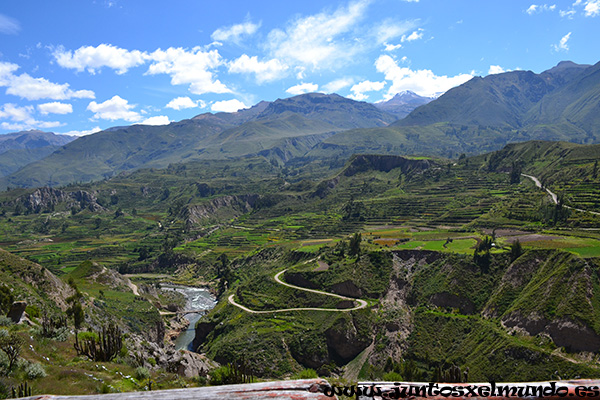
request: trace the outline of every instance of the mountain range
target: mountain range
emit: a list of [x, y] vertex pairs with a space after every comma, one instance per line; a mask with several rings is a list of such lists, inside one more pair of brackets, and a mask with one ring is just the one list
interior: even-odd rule
[[411, 91], [404, 91], [397, 94], [392, 98], [386, 101], [374, 103], [376, 107], [393, 115], [400, 119], [405, 117], [416, 108], [436, 99], [433, 97], [423, 97]]
[[21, 168], [28, 164], [41, 159], [49, 155], [62, 146], [76, 139], [76, 137], [67, 135], [59, 135], [49, 132], [45, 132], [37, 130], [25, 131], [0, 135], [0, 176], [5, 176], [17, 171]]
[[[411, 92], [404, 92], [385, 102], [373, 104], [351, 100], [335, 94], [311, 93], [271, 102], [263, 101], [250, 108], [233, 113], [201, 114], [191, 119], [160, 126], [137, 125], [113, 128], [61, 144], [54, 143], [44, 151], [29, 149], [21, 156], [0, 154], [1, 188], [8, 186], [58, 186], [77, 181], [91, 181], [110, 177], [121, 172], [150, 167], [163, 168], [170, 164], [198, 160], [224, 160], [250, 156], [262, 156], [279, 165], [290, 163], [300, 165], [318, 161], [322, 163], [338, 163], [357, 153], [436, 155], [453, 158], [462, 153], [475, 154], [496, 150], [511, 142], [534, 140], [560, 140], [586, 144], [600, 142], [600, 63], [591, 66], [565, 61], [539, 75], [529, 71], [514, 71], [474, 78], [435, 99], [421, 97]], [[17, 141], [12, 137], [0, 142]]]

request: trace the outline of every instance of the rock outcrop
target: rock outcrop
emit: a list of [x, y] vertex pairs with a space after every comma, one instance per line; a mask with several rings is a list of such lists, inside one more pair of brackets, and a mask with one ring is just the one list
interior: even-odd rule
[[10, 309], [7, 314], [7, 317], [11, 319], [14, 323], [19, 323], [27, 306], [27, 303], [23, 301], [17, 301], [12, 304]]
[[502, 319], [502, 323], [506, 328], [521, 330], [532, 336], [540, 334], [544, 334], [549, 336], [557, 346], [564, 347], [567, 351], [576, 352], [583, 351], [592, 352], [596, 352], [600, 350], [600, 336], [587, 326], [569, 319], [563, 318], [551, 321], [539, 315], [535, 314], [524, 317], [516, 312]]
[[214, 199], [206, 203], [197, 205], [189, 206], [183, 209], [183, 216], [187, 224], [193, 225], [208, 221], [217, 216], [228, 214], [232, 218], [252, 211], [257, 201], [262, 196], [255, 194], [238, 196], [225, 196]]
[[80, 191], [68, 192], [48, 187], [42, 187], [37, 189], [33, 192], [27, 195], [20, 196], [11, 203], [14, 207], [18, 206], [22, 207], [29, 213], [38, 213], [42, 211], [52, 210], [61, 203], [65, 203], [65, 208], [68, 209], [72, 207], [76, 207], [80, 209], [88, 209], [91, 211], [105, 211], [106, 209], [97, 202], [97, 198], [95, 194], [90, 192], [79, 190]]

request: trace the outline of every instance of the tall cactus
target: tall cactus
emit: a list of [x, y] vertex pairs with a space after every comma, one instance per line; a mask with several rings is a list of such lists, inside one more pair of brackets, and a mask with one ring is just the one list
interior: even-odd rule
[[101, 331], [97, 333], [98, 341], [95, 336], [87, 337], [80, 342], [77, 334], [76, 336], [75, 349], [79, 355], [85, 355], [95, 361], [110, 361], [116, 357], [122, 347], [122, 334], [119, 328], [111, 322], [108, 327], [104, 326]]
[[469, 368], [467, 367], [464, 372], [460, 370], [461, 368], [453, 364], [447, 369], [441, 369], [440, 367], [436, 367], [434, 371], [434, 381], [438, 382], [451, 383], [461, 383], [468, 382], [468, 376]]
[[28, 386], [27, 382], [24, 382], [19, 385], [15, 390], [14, 386], [12, 389], [12, 398], [31, 397], [32, 395], [32, 388]]

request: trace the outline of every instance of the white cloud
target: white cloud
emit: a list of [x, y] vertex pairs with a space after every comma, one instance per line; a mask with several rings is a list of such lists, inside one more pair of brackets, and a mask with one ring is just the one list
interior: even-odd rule
[[532, 4], [525, 12], [531, 15], [536, 12], [536, 11], [538, 8], [538, 6], [534, 4]]
[[297, 66], [295, 67], [296, 75], [296, 79], [301, 80], [305, 78], [306, 68], [301, 66]]
[[352, 86], [351, 91], [354, 93], [348, 97], [350, 97], [358, 101], [363, 101], [367, 100], [369, 96], [363, 93], [365, 92], [380, 91], [385, 87], [386, 83], [385, 81], [377, 82], [366, 80]]
[[552, 46], [556, 52], [564, 51], [568, 51], [569, 49], [568, 45], [568, 41], [570, 38], [572, 32], [569, 32], [569, 33], [562, 37], [558, 44], [556, 44], [552, 45]]
[[55, 121], [39, 121], [33, 120], [33, 124], [19, 123], [14, 123], [4, 122], [0, 123], [0, 128], [4, 130], [21, 131], [25, 130], [38, 129], [45, 129], [54, 128], [62, 125], [62, 123]]
[[205, 103], [200, 100], [195, 102], [191, 98], [187, 97], [178, 97], [171, 100], [166, 106], [167, 107], [175, 110], [179, 110], [199, 107], [203, 108], [206, 106]]
[[21, 122], [26, 121], [32, 119], [31, 113], [34, 111], [32, 106], [27, 106], [21, 107], [11, 103], [5, 103], [0, 110], [0, 119], [9, 119]]
[[164, 50], [159, 49], [150, 54], [152, 61], [147, 73], [151, 75], [158, 74], [167, 74], [171, 76], [171, 84], [175, 85], [188, 84], [190, 92], [194, 94], [217, 93], [231, 93], [231, 90], [224, 84], [214, 78], [212, 71], [225, 63], [222, 59], [217, 50], [205, 51], [200, 47], [195, 47], [191, 51], [181, 48], [171, 48]]
[[12, 63], [4, 62], [0, 62], [0, 86], [5, 86], [9, 85], [12, 78], [14, 77], [13, 72], [14, 72], [20, 67], [17, 65]]
[[89, 130], [85, 130], [81, 131], [74, 130], [67, 132], [61, 133], [62, 135], [77, 136], [84, 136], [99, 132], [102, 130], [99, 126], [97, 126]]
[[[583, 7], [583, 12], [586, 17], [595, 17], [600, 15], [600, 0], [577, 0], [571, 5], [574, 7]], [[573, 18], [577, 12], [575, 9], [571, 8], [570, 10], [566, 11], [561, 10], [559, 13], [561, 17], [566, 17], [570, 19], [574, 19]]]
[[541, 5], [532, 4], [525, 12], [530, 15], [537, 13], [540, 13], [546, 11], [553, 11], [556, 9], [556, 5], [549, 5], [545, 4]]
[[568, 19], [572, 19], [576, 13], [576, 11], [574, 10], [569, 10], [565, 11], [560, 9], [559, 14], [562, 17], [567, 17]]
[[401, 48], [403, 46], [400, 44], [395, 44], [397, 45], [389, 44], [384, 42], [385, 50], [389, 52], [394, 51]]
[[4, 62], [0, 62], [0, 86], [7, 87], [6, 93], [30, 100], [38, 100], [47, 98], [54, 100], [67, 100], [73, 98], [95, 98], [94, 92], [89, 90], [82, 90], [74, 91], [69, 88], [69, 84], [59, 84], [51, 82], [44, 78], [34, 78], [26, 73], [19, 75], [14, 75], [14, 73], [19, 67], [18, 65]]
[[423, 36], [423, 29], [419, 28], [418, 30], [414, 31], [409, 35], [402, 35], [401, 40], [401, 42], [409, 42], [417, 40], [422, 38]]
[[250, 57], [244, 54], [237, 59], [229, 63], [229, 73], [251, 73], [255, 74], [256, 80], [259, 84], [266, 82], [273, 81], [284, 76], [289, 67], [277, 59], [272, 59], [268, 61], [258, 61], [257, 56]]
[[189, 91], [195, 94], [214, 93], [228, 93], [232, 91], [226, 85], [214, 78], [214, 71], [219, 67], [225, 64], [218, 51], [214, 49], [209, 51], [202, 47], [198, 46], [190, 50], [181, 48], [158, 49], [151, 53], [143, 52], [136, 50], [127, 50], [108, 44], [102, 44], [96, 47], [85, 46], [73, 51], [68, 51], [61, 47], [54, 50], [53, 54], [57, 63], [63, 67], [75, 69], [79, 71], [86, 70], [92, 74], [97, 72], [104, 67], [112, 68], [119, 74], [125, 74], [130, 68], [150, 63], [145, 75], [166, 74], [171, 77], [171, 85], [189, 85]]
[[59, 84], [53, 83], [44, 78], [34, 78], [25, 73], [18, 76], [14, 76], [10, 79], [6, 93], [30, 100], [38, 100], [46, 98], [56, 100], [65, 100], [73, 98], [95, 98], [94, 92], [87, 90], [74, 91], [69, 88], [69, 84]]
[[314, 15], [298, 18], [291, 22], [285, 30], [276, 29], [270, 32], [267, 39], [267, 46], [274, 58], [280, 59], [287, 64], [297, 64], [310, 66], [314, 69], [327, 65], [334, 65], [341, 60], [349, 60], [358, 52], [357, 41], [345, 41], [342, 35], [351, 31], [364, 16], [369, 0], [359, 0], [351, 3], [348, 7], [340, 8], [332, 13], [324, 12]]
[[59, 84], [51, 82], [44, 78], [34, 78], [24, 73], [18, 76], [14, 76], [10, 81], [6, 93], [30, 100], [38, 100], [46, 98], [56, 100], [67, 100], [73, 98], [95, 98], [94, 92], [89, 90], [82, 90], [74, 91], [69, 88], [69, 84]]
[[237, 99], [231, 99], [233, 100], [218, 101], [212, 104], [211, 111], [216, 112], [229, 112], [229, 113], [238, 111], [241, 109], [245, 109], [249, 107]]
[[313, 83], [302, 83], [291, 87], [286, 90], [287, 93], [294, 95], [298, 95], [317, 91], [318, 89], [318, 85]]
[[385, 75], [385, 79], [392, 82], [391, 86], [388, 90], [388, 96], [391, 97], [395, 94], [405, 90], [410, 90], [422, 96], [426, 96], [430, 97], [446, 91], [471, 79], [474, 76], [470, 74], [460, 74], [452, 77], [435, 75], [431, 70], [418, 70], [414, 71], [406, 67], [400, 67], [393, 58], [387, 55], [382, 55], [376, 60], [375, 65], [377, 70]]
[[335, 80], [323, 86], [324, 91], [328, 93], [334, 93], [353, 84], [354, 80], [351, 78], [341, 78], [336, 80]]
[[367, 80], [366, 80], [354, 85], [351, 89], [351, 91], [356, 92], [378, 91], [380, 91], [384, 87], [386, 82], [384, 81], [379, 82], [375, 82]]
[[9, 34], [16, 34], [20, 32], [21, 28], [19, 22], [15, 19], [7, 16], [3, 14], [0, 14], [0, 33]]
[[375, 29], [375, 35], [378, 44], [384, 44], [389, 40], [401, 37], [411, 30], [416, 28], [419, 22], [418, 20], [398, 21], [397, 20], [387, 19], [379, 24]]
[[119, 120], [125, 120], [131, 122], [135, 122], [140, 120], [140, 114], [131, 110], [136, 106], [128, 104], [128, 101], [116, 95], [102, 103], [97, 103], [93, 101], [89, 103], [87, 110], [94, 112], [94, 119]]
[[506, 72], [501, 66], [497, 65], [490, 65], [488, 73], [489, 75], [494, 74], [499, 74], [505, 72]]
[[51, 113], [56, 114], [68, 114], [73, 112], [73, 108], [71, 104], [64, 103], [58, 102], [49, 102], [51, 103], [38, 104], [38, 109], [41, 114], [46, 115]]
[[353, 93], [346, 96], [349, 98], [358, 101], [364, 101], [368, 100], [369, 96], [365, 94], [361, 93]]
[[589, 0], [585, 2], [585, 6], [584, 10], [587, 17], [594, 17], [600, 15], [600, 0]]
[[148, 118], [139, 123], [139, 124], [148, 125], [167, 125], [171, 122], [168, 117], [169, 116], [160, 115], [162, 116], [156, 116]]
[[224, 41], [222, 42], [231, 41], [237, 44], [243, 36], [248, 36], [252, 35], [257, 31], [261, 24], [260, 23], [256, 24], [249, 22], [245, 22], [245, 23], [233, 25], [225, 28], [220, 28], [213, 32], [211, 38], [216, 41]]
[[148, 58], [148, 54], [137, 50], [130, 51], [108, 44], [101, 44], [96, 47], [90, 46], [83, 46], [73, 52], [65, 50], [62, 46], [57, 48], [53, 51], [53, 55], [56, 61], [61, 67], [74, 69], [80, 72], [86, 70], [93, 75], [104, 66], [115, 70], [117, 74], [124, 74], [131, 68], [144, 64]]
[[43, 129], [56, 127], [61, 125], [61, 123], [56, 121], [38, 121], [33, 118], [32, 114], [35, 109], [31, 106], [25, 106], [21, 107], [11, 103], [5, 103], [0, 110], [0, 120], [9, 120], [13, 122], [4, 121], [0, 123], [0, 128], [7, 130]]

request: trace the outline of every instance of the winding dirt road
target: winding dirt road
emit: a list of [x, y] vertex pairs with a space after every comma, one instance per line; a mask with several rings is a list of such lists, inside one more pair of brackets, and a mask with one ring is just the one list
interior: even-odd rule
[[[275, 281], [280, 284], [294, 289], [324, 295], [341, 299], [355, 301], [360, 304], [356, 307], [345, 309], [315, 308], [303, 307], [305, 308], [292, 308], [260, 311], [252, 310], [236, 302], [233, 294], [228, 297], [229, 303], [249, 313], [259, 314], [277, 313], [295, 311], [319, 311], [342, 312], [347, 312], [365, 308], [367, 304], [366, 300], [352, 298], [336, 294], [301, 287], [289, 284], [281, 280], [281, 275], [287, 270], [282, 270], [274, 276]], [[558, 204], [558, 199], [557, 195], [548, 189], [543, 187], [538, 178], [534, 176], [525, 174], [520, 174], [532, 180], [538, 188], [545, 189], [551, 198], [554, 204]], [[588, 212], [596, 215], [600, 215], [600, 213], [571, 207], [565, 205], [565, 207], [582, 212]]]
[[[531, 179], [535, 184], [538, 188], [544, 189], [539, 179], [531, 175], [523, 174], [521, 174], [521, 175]], [[576, 211], [583, 212], [587, 212], [591, 214], [598, 215], [600, 215], [600, 212], [596, 212], [577, 208], [569, 207], [571, 206], [564, 205], [565, 208], [568, 208]], [[550, 189], [545, 188], [546, 191], [550, 196], [554, 204], [558, 204], [558, 200], [557, 195], [549, 190]]]
[[301, 308], [293, 308], [270, 310], [260, 311], [252, 310], [234, 301], [234, 294], [230, 295], [228, 299], [229, 303], [247, 312], [255, 314], [260, 314], [277, 313], [293, 311], [318, 311], [341, 312], [347, 312], [361, 309], [367, 307], [367, 301], [360, 299], [356, 299], [336, 294], [329, 293], [317, 290], [305, 288], [289, 284], [280, 279], [281, 275], [287, 270], [282, 270], [274, 276], [275, 281], [280, 284], [295, 289], [333, 297], [345, 300], [349, 300], [359, 302], [358, 306], [352, 308], [344, 309], [316, 308], [311, 308], [307, 307]]

